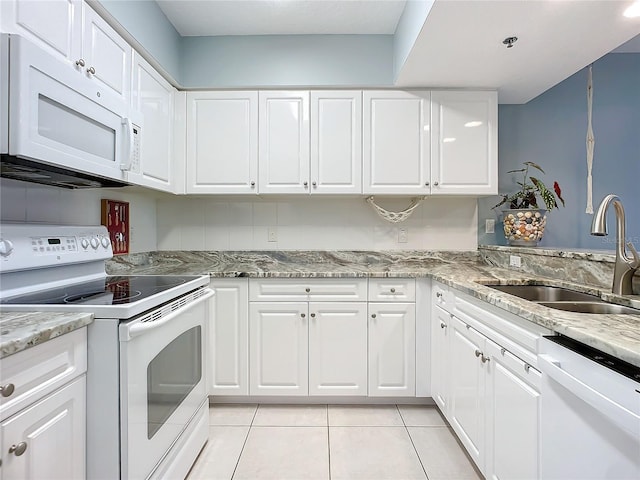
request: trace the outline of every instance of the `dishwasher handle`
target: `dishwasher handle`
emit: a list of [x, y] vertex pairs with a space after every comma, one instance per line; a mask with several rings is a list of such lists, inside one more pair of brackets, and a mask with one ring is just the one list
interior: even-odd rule
[[559, 362], [549, 355], [545, 354], [538, 354], [538, 366], [541, 371], [580, 399], [594, 408], [619, 428], [631, 434], [635, 437], [640, 433], [640, 417], [626, 408], [592, 388], [570, 374], [563, 370]]

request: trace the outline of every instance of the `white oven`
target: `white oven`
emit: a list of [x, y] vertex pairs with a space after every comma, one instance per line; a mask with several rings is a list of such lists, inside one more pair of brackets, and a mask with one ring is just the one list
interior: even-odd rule
[[205, 336], [208, 301], [214, 293], [208, 289], [200, 289], [164, 307], [147, 313], [133, 320], [121, 323], [119, 328], [121, 367], [120, 379], [122, 423], [121, 427], [122, 463], [122, 478], [144, 479], [155, 469], [171, 446], [202, 406], [207, 397], [205, 382]]
[[18, 35], [2, 35], [2, 62], [1, 69], [8, 73], [8, 82], [3, 79], [2, 106], [3, 123], [8, 122], [8, 128], [4, 128], [0, 140], [3, 155], [17, 162], [36, 163], [122, 182], [126, 182], [126, 173], [139, 159], [139, 147], [141, 132], [141, 115], [133, 110], [127, 102], [113, 93], [103, 89], [84, 75], [80, 74], [68, 65]]

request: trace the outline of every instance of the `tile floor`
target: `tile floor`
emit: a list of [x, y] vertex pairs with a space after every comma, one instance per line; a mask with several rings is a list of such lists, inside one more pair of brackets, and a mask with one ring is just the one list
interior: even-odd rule
[[398, 405], [370, 406], [320, 405], [212, 405], [210, 409], [210, 433], [209, 440], [188, 476], [188, 480], [297, 480], [314, 479], [337, 480], [350, 479], [373, 480], [478, 480], [482, 478], [476, 471], [458, 443], [449, 426], [434, 406]]

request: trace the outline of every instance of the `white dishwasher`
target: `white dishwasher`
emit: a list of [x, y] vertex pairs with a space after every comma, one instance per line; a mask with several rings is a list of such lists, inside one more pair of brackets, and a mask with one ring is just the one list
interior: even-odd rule
[[541, 338], [538, 359], [538, 365], [543, 374], [541, 390], [542, 401], [541, 424], [541, 476], [543, 480], [640, 480], [640, 368], [625, 362], [566, 337], [560, 335]]

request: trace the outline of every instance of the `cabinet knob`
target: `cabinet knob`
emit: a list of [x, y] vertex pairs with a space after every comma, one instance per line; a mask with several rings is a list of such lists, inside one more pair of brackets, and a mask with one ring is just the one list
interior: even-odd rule
[[311, 313], [310, 315], [313, 319], [314, 317], [315, 319], [316, 315], [315, 313]]
[[442, 322], [440, 322], [440, 328], [443, 329], [447, 328], [447, 327], [446, 323]]
[[524, 365], [524, 369], [526, 373], [529, 373], [530, 367], [530, 365], [525, 363]]
[[429, 182], [425, 182], [425, 186], [429, 186], [431, 184]]
[[437, 298], [440, 298], [444, 295], [440, 292], [437, 292], [436, 295]]
[[490, 361], [490, 358], [486, 356], [482, 355], [481, 358], [482, 363], [486, 363]]
[[0, 387], [0, 395], [3, 397], [8, 397], [12, 395], [15, 389], [15, 388], [14, 384], [10, 383]]
[[305, 287], [305, 292], [308, 293], [310, 293], [310, 289], [308, 286], [306, 289]]
[[301, 313], [301, 318], [305, 318], [306, 316], [306, 314], [305, 313]]
[[396, 292], [395, 288], [391, 288], [390, 291], [391, 293], [395, 293]]
[[80, 58], [75, 62], [76, 66], [83, 67], [85, 66], [85, 62], [84, 59]]
[[306, 189], [308, 187], [308, 183], [306, 180], [303, 184]]
[[86, 69], [88, 70], [86, 70], [88, 74], [95, 75], [96, 73], [96, 71], [94, 67], [92, 66], [88, 68]]
[[16, 445], [15, 444], [10, 447], [8, 451], [9, 453], [13, 453], [17, 456], [21, 456], [26, 451], [27, 447], [27, 443], [25, 442], [21, 442]]
[[439, 184], [439, 183], [437, 180], [435, 183], [434, 181], [434, 186], [438, 186]]
[[313, 183], [312, 181], [312, 186], [315, 188], [317, 188], [317, 183], [315, 180]]
[[501, 348], [500, 352], [502, 356], [504, 356], [506, 352], [506, 349], [505, 348]]
[[478, 349], [475, 350], [475, 356], [477, 357], [479, 357], [484, 354]]
[[251, 181], [250, 185], [253, 189], [254, 188], [256, 184], [255, 181]]
[[371, 313], [371, 318], [375, 319], [377, 315], [374, 313], [372, 315]]

